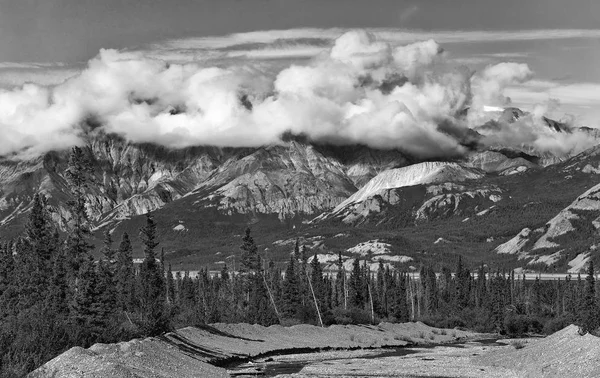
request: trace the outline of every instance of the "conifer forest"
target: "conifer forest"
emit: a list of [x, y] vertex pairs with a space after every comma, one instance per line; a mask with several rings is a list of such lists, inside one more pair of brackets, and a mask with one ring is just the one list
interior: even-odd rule
[[[430, 325], [448, 328], [460, 327], [477, 331], [514, 335], [551, 333], [571, 323], [578, 324], [584, 331], [598, 328], [598, 293], [592, 262], [585, 276], [568, 276], [556, 281], [524, 280], [513, 272], [491, 271], [485, 266], [467, 267], [460, 259], [452, 266], [421, 266], [419, 278], [381, 263], [375, 272], [357, 258], [349, 272], [343, 267], [341, 256], [336, 270], [324, 271], [316, 255], [312, 256], [297, 241], [287, 262], [264, 261], [250, 230], [246, 229], [236, 252], [241, 258], [241, 266], [235, 271], [225, 264], [219, 273], [200, 267], [197, 275], [172, 271], [162, 251], [156, 230], [157, 225], [151, 213], [146, 214], [146, 222], [137, 235], [105, 233], [102, 249], [96, 252], [90, 241], [92, 232], [86, 211], [87, 163], [80, 149], [73, 148], [67, 174], [71, 190], [69, 232], [60, 232], [52, 218], [52, 209], [43, 195], [36, 195], [28, 220], [21, 237], [13, 240], [0, 239], [0, 369], [2, 378], [22, 376], [73, 346], [87, 347], [99, 342], [108, 343], [161, 334], [177, 328], [219, 322], [294, 325], [302, 322], [324, 327], [331, 324], [375, 324], [381, 321], [399, 322], [422, 321]], [[133, 264], [132, 238], [141, 240], [145, 256], [142, 264]]]

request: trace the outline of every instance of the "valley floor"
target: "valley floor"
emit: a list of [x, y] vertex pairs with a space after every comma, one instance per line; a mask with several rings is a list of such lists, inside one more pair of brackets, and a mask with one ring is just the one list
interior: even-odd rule
[[[464, 343], [444, 346], [428, 347], [413, 347], [400, 351], [399, 356], [390, 355], [386, 350], [380, 350], [353, 352], [330, 352], [308, 355], [287, 356], [275, 359], [274, 362], [301, 360], [305, 366], [297, 372], [290, 374], [275, 375], [280, 378], [368, 377], [458, 377], [465, 378], [469, 377], [510, 378], [525, 377], [517, 371], [503, 367], [491, 367], [481, 363], [477, 363], [472, 360], [473, 356], [493, 352], [500, 348], [513, 348], [509, 346], [489, 345], [473, 341]], [[265, 367], [267, 374], [269, 369]]]
[[413, 343], [446, 343], [484, 336], [466, 331], [437, 329], [418, 322], [401, 324], [383, 323], [377, 326], [345, 325], [334, 325], [324, 328], [305, 324], [288, 327], [276, 326], [265, 327], [259, 325], [218, 323], [204, 328], [187, 327], [159, 338], [150, 338], [114, 344], [97, 344], [87, 349], [76, 347], [62, 354], [30, 374], [31, 378], [65, 378], [69, 377], [94, 378], [146, 378], [229, 377], [227, 370], [217, 367], [282, 353], [313, 352], [323, 350], [344, 350], [389, 347], [404, 347]]
[[[272, 373], [267, 375], [294, 378], [323, 377], [431, 377], [561, 377], [573, 375], [580, 377], [600, 377], [600, 338], [591, 335], [579, 336], [577, 326], [570, 326], [546, 338], [518, 340], [519, 348], [512, 341], [486, 342], [490, 335], [433, 328], [421, 323], [390, 324], [383, 323], [377, 326], [336, 325], [324, 328], [307, 325], [266, 327], [246, 324], [216, 324], [202, 328], [188, 327], [160, 338], [151, 338], [107, 345], [97, 344], [88, 349], [73, 348], [30, 374], [32, 378], [65, 378], [69, 377], [94, 378], [155, 378], [228, 377], [268, 373], [267, 366], [295, 363], [297, 369]], [[218, 366], [229, 366], [228, 370]]]

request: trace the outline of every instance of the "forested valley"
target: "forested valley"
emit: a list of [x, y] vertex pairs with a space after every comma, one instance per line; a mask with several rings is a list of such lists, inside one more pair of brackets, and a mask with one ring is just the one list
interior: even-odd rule
[[[579, 324], [583, 332], [598, 328], [598, 293], [593, 264], [589, 265], [588, 274], [555, 281], [525, 281], [513, 272], [491, 271], [485, 266], [475, 268], [466, 266], [460, 258], [453, 266], [421, 266], [419, 279], [383, 263], [373, 272], [359, 259], [355, 259], [351, 271], [346, 271], [340, 257], [336, 270], [323, 271], [317, 255], [309, 256], [306, 248], [297, 242], [287, 262], [263, 261], [249, 228], [240, 242], [241, 267], [234, 271], [225, 264], [219, 273], [201, 269], [193, 277], [185, 272], [173, 272], [160, 248], [153, 216], [150, 212], [138, 235], [112, 235], [107, 230], [101, 251], [95, 251], [90, 241], [92, 233], [86, 211], [87, 164], [80, 149], [73, 148], [67, 173], [71, 189], [69, 232], [62, 235], [52, 219], [52, 209], [43, 195], [36, 195], [23, 235], [15, 240], [0, 240], [0, 349], [1, 377], [20, 377], [73, 346], [88, 347], [98, 342], [109, 343], [147, 336], [157, 336], [174, 329], [217, 322], [237, 322], [290, 325], [304, 323], [324, 326], [336, 324], [422, 321], [430, 325], [447, 328], [461, 327], [481, 332], [496, 332], [513, 336], [553, 332], [571, 323]], [[142, 264], [134, 264], [131, 238], [141, 238], [145, 256]]]

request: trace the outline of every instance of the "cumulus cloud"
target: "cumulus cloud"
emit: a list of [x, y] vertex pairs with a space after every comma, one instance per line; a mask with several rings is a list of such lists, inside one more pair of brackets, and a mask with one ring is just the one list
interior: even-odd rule
[[505, 89], [512, 85], [523, 83], [529, 80], [533, 77], [533, 73], [527, 64], [519, 63], [501, 63], [487, 66], [479, 75], [475, 75], [472, 80], [473, 96], [469, 117], [472, 124], [482, 123], [486, 121], [485, 106], [501, 107], [510, 105], [511, 99], [505, 96]]
[[[465, 150], [458, 138], [471, 125], [457, 116], [467, 107], [471, 108], [468, 121], [478, 120], [487, 105], [500, 106], [509, 102], [503, 92], [506, 87], [529, 80], [533, 72], [524, 64], [506, 63], [490, 66], [478, 73], [448, 67], [443, 49], [433, 39], [395, 47], [368, 31], [350, 31], [339, 37], [328, 50], [320, 53], [307, 64], [293, 64], [275, 72], [258, 64], [208, 66], [205, 60], [192, 63], [175, 64], [152, 58], [143, 52], [102, 50], [79, 75], [53, 87], [45, 87], [29, 84], [13, 90], [0, 90], [0, 129], [4, 135], [0, 142], [0, 155], [30, 156], [80, 143], [86, 120], [93, 119], [101, 126], [93, 132], [118, 133], [133, 142], [152, 142], [175, 148], [197, 145], [239, 146], [257, 146], [281, 142], [281, 136], [286, 133], [302, 134], [314, 141], [351, 144], [359, 143], [378, 148], [398, 148], [421, 158], [461, 155]], [[222, 46], [226, 40], [203, 40], [208, 45]], [[247, 40], [239, 35], [236, 42]]]
[[[559, 132], [549, 125], [544, 115], [558, 105], [556, 101], [550, 101], [549, 103], [536, 106], [532, 112], [525, 115], [519, 119], [513, 124], [497, 124], [493, 132], [485, 133], [483, 143], [490, 146], [508, 146], [522, 149], [528, 152], [538, 153], [550, 153], [559, 156], [571, 153], [577, 153], [592, 147], [599, 142], [584, 132]], [[568, 119], [563, 121], [567, 127], [573, 126]]]

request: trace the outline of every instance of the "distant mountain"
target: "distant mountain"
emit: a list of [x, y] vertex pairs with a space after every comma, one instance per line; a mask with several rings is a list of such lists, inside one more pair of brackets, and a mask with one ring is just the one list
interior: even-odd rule
[[[440, 162], [425, 162], [405, 167], [384, 171], [372, 179], [363, 187], [332, 210], [323, 214], [314, 221], [318, 222], [335, 218], [345, 223], [353, 224], [365, 222], [372, 215], [380, 213], [390, 206], [410, 203], [414, 206], [421, 205], [414, 215], [418, 218], [427, 218], [429, 200], [443, 192], [445, 188], [451, 190], [462, 186], [450, 184], [470, 180], [480, 179], [484, 176], [483, 172], [456, 163]], [[409, 191], [400, 190], [406, 187], [422, 187], [425, 191], [411, 191], [413, 195], [408, 195]], [[416, 197], [417, 200], [408, 201], [409, 197]], [[428, 185], [426, 184], [442, 184], [447, 182], [448, 185]]]
[[[576, 156], [541, 154], [532, 149], [503, 146], [483, 147], [477, 141], [482, 135], [472, 129], [463, 135], [468, 152], [462, 159], [425, 161], [396, 150], [379, 150], [361, 146], [340, 146], [316, 144], [298, 137], [286, 136], [280, 144], [255, 148], [220, 148], [208, 146], [174, 150], [149, 144], [133, 144], [115, 136], [89, 135], [83, 150], [90, 160], [92, 181], [87, 192], [88, 212], [98, 235], [106, 228], [112, 230], [117, 239], [124, 230], [136, 237], [146, 212], [153, 211], [158, 222], [161, 244], [170, 260], [182, 269], [232, 260], [238, 251], [239, 235], [250, 224], [267, 258], [284, 261], [291, 246], [275, 242], [279, 240], [320, 240], [320, 245], [308, 244], [308, 252], [330, 257], [343, 250], [351, 258], [357, 245], [389, 245], [384, 254], [388, 263], [416, 267], [419, 263], [450, 261], [459, 253], [474, 263], [485, 261], [516, 267], [552, 261], [546, 269], [567, 270], [569, 262], [592, 247], [589, 237], [578, 244], [583, 250], [562, 247], [557, 238], [565, 236], [544, 225], [559, 213], [567, 220], [581, 218], [577, 225], [594, 223], [588, 220], [594, 210], [575, 205], [561, 213], [583, 192], [588, 197], [596, 194], [585, 192], [599, 182], [600, 165], [599, 146]], [[68, 160], [69, 151], [57, 151], [26, 161], [14, 161], [9, 158], [0, 159], [0, 239], [14, 238], [20, 234], [35, 193], [45, 193], [54, 209], [53, 217], [63, 230], [67, 229], [69, 214], [66, 204], [71, 195], [64, 174]], [[494, 122], [513, 123], [526, 114], [515, 108], [508, 108]], [[552, 132], [585, 133], [586, 137], [596, 137], [595, 129], [570, 129], [548, 122]], [[517, 252], [497, 254], [498, 251], [509, 251], [511, 244], [523, 244]], [[535, 258], [559, 252], [553, 243], [559, 244], [564, 251], [552, 258]], [[544, 248], [531, 249], [539, 239]], [[491, 133], [494, 125], [481, 126]], [[137, 256], [142, 253], [136, 243]]]
[[[567, 264], [569, 272], [578, 273], [592, 257], [598, 257], [595, 252], [600, 245], [600, 184], [596, 184], [580, 195], [570, 204], [559, 212], [542, 227], [536, 228], [525, 228], [513, 238], [497, 247], [494, 251], [499, 254], [508, 254], [517, 256], [521, 260], [525, 260], [529, 266], [534, 264], [550, 266]], [[567, 182], [572, 179], [574, 174], [590, 174], [590, 183], [597, 183], [600, 172], [600, 147], [596, 147], [582, 153], [566, 162], [559, 171]]]

